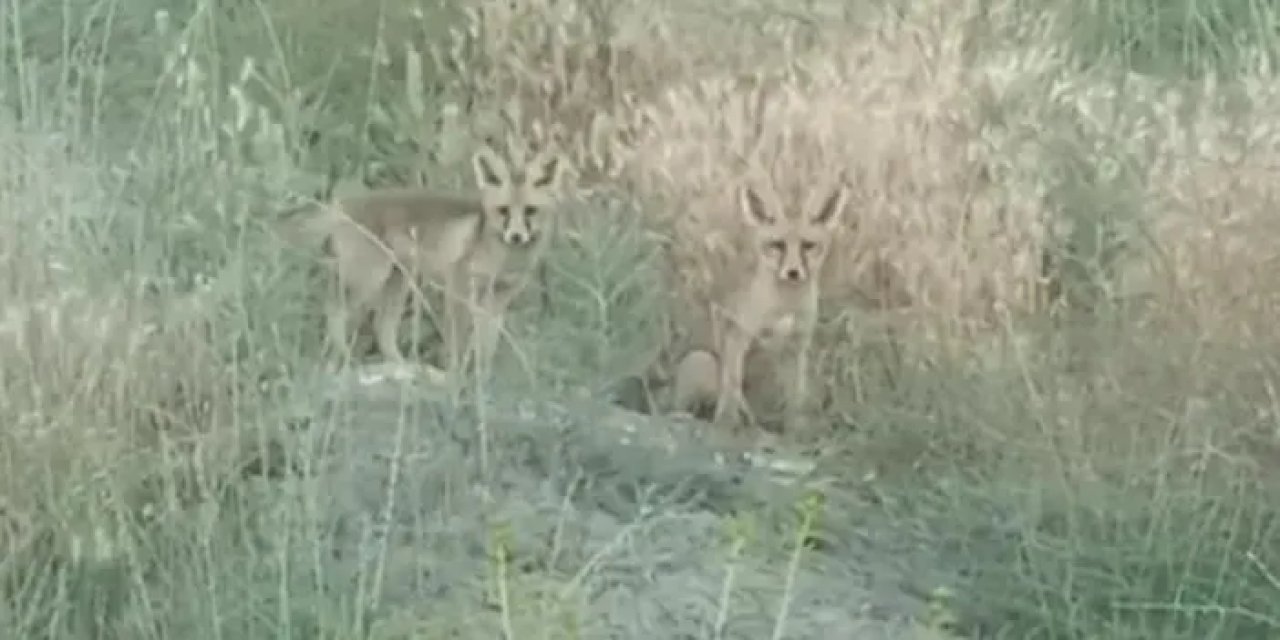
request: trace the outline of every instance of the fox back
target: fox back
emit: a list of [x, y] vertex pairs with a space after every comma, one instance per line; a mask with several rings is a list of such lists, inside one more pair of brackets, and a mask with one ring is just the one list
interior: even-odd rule
[[497, 274], [510, 251], [524, 253], [540, 244], [550, 232], [551, 218], [548, 214], [556, 199], [562, 163], [558, 155], [540, 154], [527, 163], [508, 162], [485, 144], [472, 157], [477, 193], [464, 195], [439, 192], [419, 187], [387, 188], [339, 198], [319, 223], [326, 227], [330, 248], [342, 253], [373, 254], [362, 247], [376, 243], [402, 264], [412, 264], [436, 274], [464, 262], [476, 262], [475, 271]]
[[466, 257], [477, 239], [481, 226], [480, 215], [482, 204], [479, 198], [431, 192], [420, 188], [398, 188], [379, 190], [340, 199], [335, 207], [354, 224], [340, 226], [334, 233], [338, 251], [375, 242], [390, 250], [393, 256], [404, 265], [412, 262], [433, 272], [440, 272]]

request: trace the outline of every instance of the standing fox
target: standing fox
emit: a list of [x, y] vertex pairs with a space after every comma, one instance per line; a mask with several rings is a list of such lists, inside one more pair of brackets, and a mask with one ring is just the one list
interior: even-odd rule
[[445, 342], [446, 366], [452, 370], [461, 365], [469, 338], [476, 340], [477, 358], [487, 365], [495, 350], [506, 308], [528, 285], [544, 255], [553, 229], [553, 208], [558, 196], [564, 160], [558, 155], [544, 150], [525, 162], [506, 162], [486, 143], [471, 157], [479, 195], [453, 195], [413, 187], [377, 190], [336, 200], [302, 222], [307, 233], [324, 240], [336, 273], [336, 290], [327, 312], [329, 339], [337, 348], [347, 344], [351, 321], [359, 322], [372, 312], [375, 343], [385, 359], [403, 360], [397, 341], [400, 323], [410, 296], [423, 294], [423, 284], [443, 291], [443, 318], [433, 316]]
[[713, 422], [721, 424], [738, 418], [741, 412], [748, 411], [742, 392], [748, 353], [755, 347], [784, 352], [791, 364], [778, 377], [786, 379], [784, 429], [790, 430], [797, 426], [808, 391], [808, 358], [819, 309], [819, 274], [847, 201], [847, 188], [842, 182], [815, 206], [796, 212], [788, 212], [775, 198], [767, 199], [749, 185], [739, 192], [739, 207], [749, 232], [751, 265], [736, 274], [722, 274], [713, 296], [713, 306], [701, 329], [705, 337], [701, 344], [695, 343], [676, 364], [670, 399], [673, 411], [691, 411], [714, 400]]

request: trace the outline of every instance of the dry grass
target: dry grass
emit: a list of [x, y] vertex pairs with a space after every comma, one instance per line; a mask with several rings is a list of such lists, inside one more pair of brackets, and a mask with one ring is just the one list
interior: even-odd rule
[[[210, 340], [211, 310], [197, 296], [177, 295], [163, 284], [103, 274], [113, 248], [94, 229], [106, 208], [105, 177], [64, 149], [64, 142], [24, 131], [9, 120], [0, 132], [0, 146], [8, 162], [0, 195], [0, 223], [8, 230], [0, 254], [4, 300], [0, 332], [0, 376], [4, 390], [0, 408], [6, 426], [0, 439], [0, 545], [5, 551], [2, 588], [10, 599], [54, 597], [38, 585], [53, 566], [102, 567], [139, 559], [143, 523], [183, 507], [212, 489], [235, 462], [240, 450], [231, 431], [241, 386]], [[81, 633], [90, 633], [95, 610], [72, 615]], [[97, 598], [120, 586], [108, 583], [88, 598]], [[18, 634], [19, 622], [6, 618], [4, 625]]]
[[[288, 2], [186, 8], [157, 0], [125, 7], [24, 4], [0, 18], [5, 113], [0, 128], [0, 422], [0, 587], [15, 605], [0, 608], [0, 624], [26, 637], [153, 637], [207, 630], [206, 599], [249, 629], [306, 634], [292, 608], [335, 609], [317, 585], [296, 586], [289, 559], [240, 576], [254, 549], [248, 524], [192, 531], [187, 516], [267, 511], [305, 521], [283, 501], [241, 500], [240, 460], [277, 433], [283, 399], [313, 364], [318, 328], [306, 273], [263, 232], [265, 219], [290, 198], [322, 192], [333, 180], [458, 182], [470, 141], [513, 129], [571, 155], [585, 204], [573, 210], [571, 238], [552, 259], [555, 308], [518, 332], [527, 366], [543, 374], [534, 391], [595, 390], [629, 374], [630, 354], [647, 352], [667, 315], [647, 276], [674, 265], [674, 305], [705, 296], [709, 272], [741, 258], [734, 186], [758, 178], [799, 203], [839, 175], [854, 185], [854, 198], [825, 279], [826, 322], [818, 346], [837, 485], [876, 496], [859, 508], [908, 523], [938, 549], [958, 549], [967, 577], [953, 582], [955, 628], [975, 637], [1235, 638], [1279, 629], [1275, 508], [1280, 347], [1275, 340], [1280, 124], [1274, 9], [1246, 1], [1176, 24], [1160, 3], [1067, 4], [930, 0], [903, 4], [540, 0], [427, 7]], [[290, 530], [272, 539], [314, 564], [322, 547]], [[315, 633], [354, 634], [364, 614], [352, 614]], [[1233, 41], [1214, 29], [1253, 24]], [[249, 588], [259, 609], [231, 606]], [[62, 619], [53, 611], [84, 605], [89, 612]], [[127, 584], [132, 601], [108, 597]]]

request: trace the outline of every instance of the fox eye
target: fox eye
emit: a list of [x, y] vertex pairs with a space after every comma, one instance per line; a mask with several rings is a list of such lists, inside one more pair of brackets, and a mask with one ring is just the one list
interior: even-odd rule
[[531, 218], [535, 216], [538, 212], [538, 208], [533, 206], [526, 206], [524, 209], [525, 216]]
[[505, 206], [499, 206], [495, 209], [501, 216], [505, 217], [509, 216], [510, 210], [509, 212], [509, 207]]
[[785, 248], [785, 242], [778, 240], [773, 241], [768, 241], [765, 245], [766, 250], [776, 253], [782, 253]]
[[817, 246], [816, 242], [809, 240], [805, 240], [800, 243], [801, 250], [807, 252], [814, 250]]

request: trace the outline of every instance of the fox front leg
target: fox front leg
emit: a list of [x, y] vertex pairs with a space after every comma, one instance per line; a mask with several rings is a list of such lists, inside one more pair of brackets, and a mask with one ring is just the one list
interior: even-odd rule
[[791, 433], [801, 427], [806, 418], [809, 389], [809, 380], [808, 375], [810, 340], [804, 336], [789, 357], [789, 366], [783, 371], [786, 378], [785, 385], [785, 403], [783, 421], [783, 428], [785, 432]]
[[749, 345], [749, 338], [738, 331], [730, 331], [722, 345], [717, 399], [713, 417], [713, 424], [724, 425], [731, 420], [739, 420], [746, 406], [742, 391], [746, 356]]

